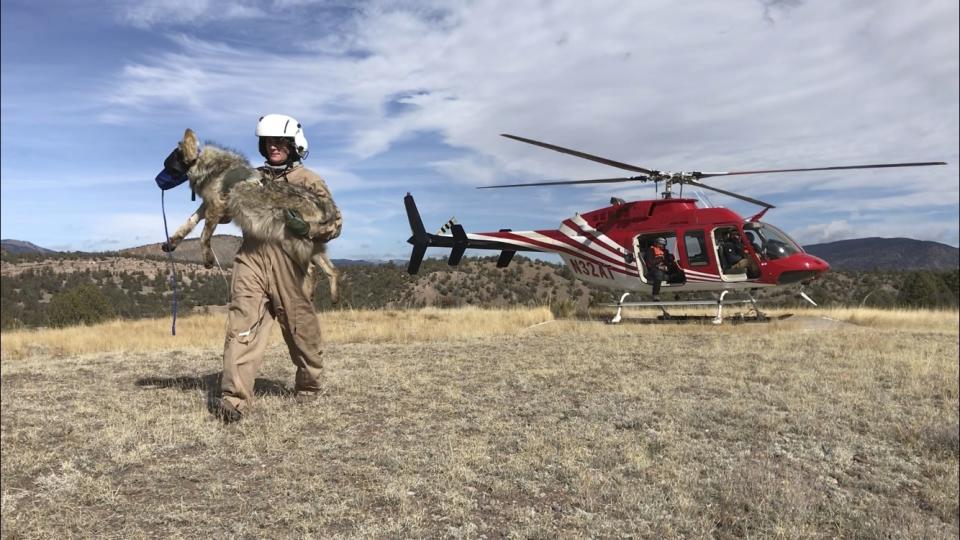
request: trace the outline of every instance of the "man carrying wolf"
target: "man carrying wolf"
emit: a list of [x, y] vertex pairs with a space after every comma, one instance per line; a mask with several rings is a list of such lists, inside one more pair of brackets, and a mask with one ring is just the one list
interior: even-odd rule
[[[274, 321], [278, 321], [293, 362], [297, 367], [294, 390], [298, 401], [312, 401], [322, 389], [321, 329], [313, 304], [303, 289], [304, 270], [275, 243], [261, 241], [245, 236], [234, 263], [223, 360], [224, 365], [218, 414], [226, 422], [239, 421], [253, 400], [254, 383], [268, 343]], [[270, 114], [260, 118], [256, 128], [260, 152], [266, 159], [265, 165], [259, 169], [265, 181], [286, 182], [309, 189], [323, 199], [330, 201], [333, 217], [323, 222], [307, 222], [294, 210], [285, 211], [286, 227], [293, 234], [326, 243], [340, 235], [342, 223], [341, 214], [334, 204], [329, 188], [321, 177], [303, 166], [302, 161], [308, 155], [308, 144], [300, 124], [288, 115]]]

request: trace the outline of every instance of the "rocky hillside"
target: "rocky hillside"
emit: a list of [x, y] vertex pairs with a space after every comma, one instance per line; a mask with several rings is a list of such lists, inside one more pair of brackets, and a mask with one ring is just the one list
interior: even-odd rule
[[[211, 240], [211, 246], [217, 259], [224, 268], [230, 266], [242, 241], [240, 237], [232, 235], [214, 235]], [[174, 252], [175, 261], [187, 263], [202, 263], [202, 257], [199, 239], [192, 238], [183, 240]], [[120, 253], [127, 256], [168, 259], [168, 255], [161, 250], [161, 243], [155, 243], [121, 250]]]

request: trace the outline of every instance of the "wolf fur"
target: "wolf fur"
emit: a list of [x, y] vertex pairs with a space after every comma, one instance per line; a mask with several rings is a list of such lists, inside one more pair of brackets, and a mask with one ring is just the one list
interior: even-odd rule
[[163, 246], [163, 251], [173, 251], [201, 220], [205, 221], [200, 240], [204, 265], [209, 268], [215, 263], [210, 241], [217, 225], [235, 220], [245, 236], [276, 243], [301, 266], [305, 274], [304, 293], [312, 299], [318, 276], [316, 268], [320, 268], [328, 276], [332, 303], [339, 300], [338, 273], [326, 253], [326, 243], [292, 235], [286, 228], [284, 209], [297, 210], [305, 221], [323, 222], [332, 217], [333, 209], [332, 203], [307, 189], [283, 182], [263, 181], [260, 173], [239, 153], [207, 143], [201, 153], [195, 133], [188, 128], [178, 145], [191, 189], [203, 201], [197, 209]]

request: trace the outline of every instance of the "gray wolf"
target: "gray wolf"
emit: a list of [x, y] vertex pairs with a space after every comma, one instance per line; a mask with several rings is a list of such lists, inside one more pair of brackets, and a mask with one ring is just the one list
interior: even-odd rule
[[326, 221], [330, 216], [332, 202], [324, 200], [309, 190], [282, 182], [262, 181], [261, 174], [240, 153], [209, 143], [205, 144], [201, 152], [195, 132], [188, 128], [172, 156], [176, 156], [177, 166], [188, 175], [190, 188], [202, 201], [200, 205], [181, 227], [162, 246], [163, 251], [173, 251], [186, 236], [204, 219], [204, 226], [200, 239], [204, 266], [209, 268], [215, 263], [210, 241], [217, 225], [235, 220], [245, 236], [276, 243], [301, 266], [305, 273], [304, 291], [308, 298], [312, 298], [318, 277], [317, 267], [328, 277], [332, 303], [339, 300], [338, 272], [326, 254], [326, 244], [293, 235], [285, 228], [284, 211], [288, 209], [296, 210], [306, 221]]

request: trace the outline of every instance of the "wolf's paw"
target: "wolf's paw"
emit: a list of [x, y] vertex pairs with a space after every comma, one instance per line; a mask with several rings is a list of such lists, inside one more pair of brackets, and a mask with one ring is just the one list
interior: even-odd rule
[[162, 251], [167, 253], [172, 252], [176, 249], [176, 244], [171, 244], [167, 242], [165, 242], [160, 245]]
[[331, 285], [331, 303], [335, 305], [339, 303], [340, 297], [339, 287], [335, 285]]
[[202, 249], [202, 262], [205, 268], [213, 268], [215, 260], [215, 256], [212, 249]]

